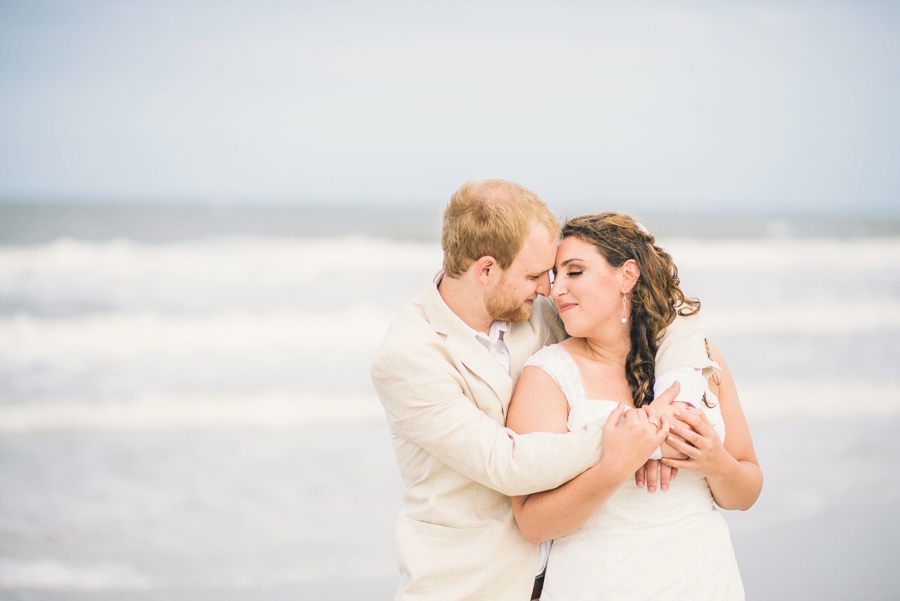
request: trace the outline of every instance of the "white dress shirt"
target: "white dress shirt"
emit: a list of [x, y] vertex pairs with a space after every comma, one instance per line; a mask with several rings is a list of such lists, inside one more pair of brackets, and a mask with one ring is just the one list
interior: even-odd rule
[[509, 375], [510, 371], [511, 359], [509, 351], [504, 341], [504, 335], [508, 330], [508, 326], [507, 322], [493, 321], [488, 335], [470, 328], [477, 341], [483, 345], [490, 354], [504, 369]]

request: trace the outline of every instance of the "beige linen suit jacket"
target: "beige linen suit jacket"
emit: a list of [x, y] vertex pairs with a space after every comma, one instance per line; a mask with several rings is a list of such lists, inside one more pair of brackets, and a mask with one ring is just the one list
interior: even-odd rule
[[[593, 424], [581, 431], [564, 434], [542, 433], [519, 435], [504, 427], [512, 390], [527, 358], [542, 347], [566, 338], [552, 304], [544, 297], [537, 298], [530, 320], [511, 326], [504, 339], [512, 360], [509, 375], [442, 300], [433, 283], [395, 318], [378, 350], [372, 368], [372, 378], [389, 422], [397, 462], [406, 487], [396, 528], [401, 581], [396, 600], [458, 601], [462, 600], [527, 601], [530, 597], [539, 550], [523, 538], [516, 525], [508, 497], [557, 487], [599, 461], [602, 423]], [[661, 344], [658, 372], [680, 365], [709, 366], [702, 333], [695, 319], [678, 318]]]

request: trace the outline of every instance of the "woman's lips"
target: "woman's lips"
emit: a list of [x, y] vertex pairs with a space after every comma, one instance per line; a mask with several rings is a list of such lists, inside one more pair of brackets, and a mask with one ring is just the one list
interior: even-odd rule
[[571, 309], [578, 305], [575, 303], [563, 303], [559, 305], [559, 313], [563, 313], [570, 309]]

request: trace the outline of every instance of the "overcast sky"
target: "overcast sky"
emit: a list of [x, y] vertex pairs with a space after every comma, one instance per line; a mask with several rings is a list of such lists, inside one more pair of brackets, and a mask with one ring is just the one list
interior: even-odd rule
[[227, 199], [252, 201], [410, 203], [443, 200], [466, 178], [496, 176], [520, 181], [556, 205], [614, 200], [690, 208], [897, 211], [900, 206], [900, 2], [619, 2], [408, 2], [0, 2], [0, 197], [161, 201]]

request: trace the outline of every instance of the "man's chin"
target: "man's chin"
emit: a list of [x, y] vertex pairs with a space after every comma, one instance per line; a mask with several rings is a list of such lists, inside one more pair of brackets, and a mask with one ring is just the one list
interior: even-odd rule
[[532, 310], [531, 304], [525, 304], [519, 307], [496, 313], [491, 316], [493, 320], [497, 321], [513, 323], [521, 323], [526, 321], [530, 318]]
[[511, 323], [522, 323], [526, 322], [529, 318], [531, 314], [525, 315], [521, 314], [517, 315], [516, 319], [512, 319], [508, 320], [507, 321]]
[[526, 321], [530, 318], [533, 308], [532, 304], [527, 304], [522, 306], [517, 317], [517, 319], [511, 320], [514, 323], [521, 323]]
[[487, 297], [486, 302], [486, 309], [493, 320], [503, 322], [520, 323], [528, 320], [531, 315], [533, 303], [535, 299], [528, 299], [524, 301], [514, 302], [511, 298], [495, 292]]

